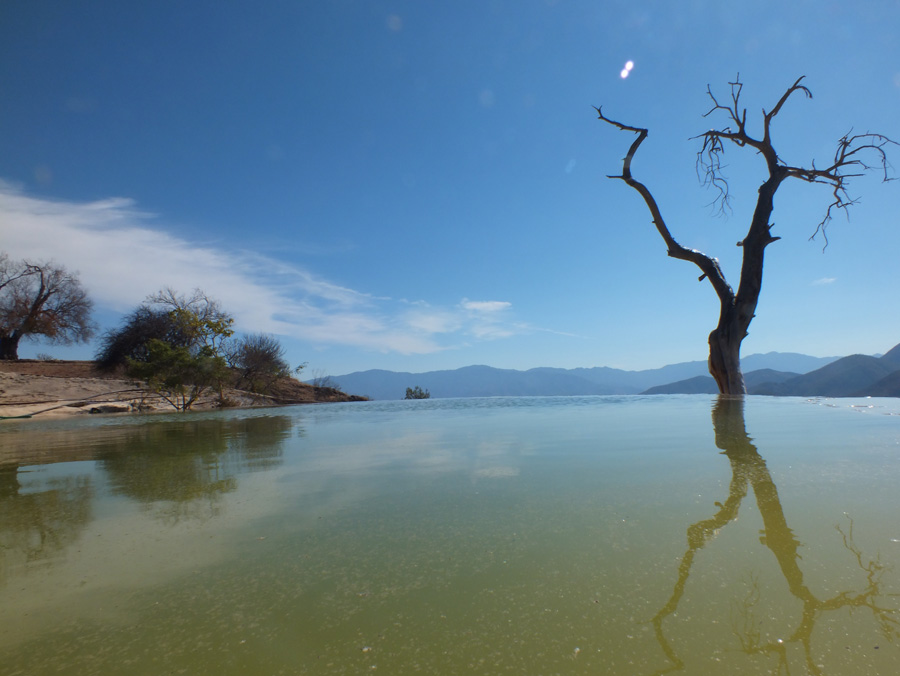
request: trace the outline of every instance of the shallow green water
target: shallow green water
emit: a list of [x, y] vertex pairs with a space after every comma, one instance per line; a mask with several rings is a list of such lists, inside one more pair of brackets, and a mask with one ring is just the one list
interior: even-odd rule
[[587, 398], [435, 400], [304, 407], [257, 412], [0, 425], [0, 673], [6, 674], [499, 674], [770, 674], [895, 674], [900, 663], [900, 490], [900, 401], [748, 398], [745, 403], [704, 397], [595, 397]]

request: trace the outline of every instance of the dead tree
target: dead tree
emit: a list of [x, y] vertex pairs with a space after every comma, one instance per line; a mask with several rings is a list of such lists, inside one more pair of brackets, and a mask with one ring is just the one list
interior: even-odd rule
[[672, 235], [650, 190], [632, 175], [631, 165], [637, 150], [648, 135], [648, 129], [626, 125], [606, 117], [600, 108], [596, 108], [599, 119], [619, 129], [638, 134], [623, 161], [622, 174], [608, 177], [621, 179], [640, 194], [649, 209], [654, 225], [666, 244], [668, 257], [692, 262], [701, 269], [700, 282], [708, 278], [720, 302], [719, 322], [709, 336], [709, 369], [722, 394], [744, 394], [745, 387], [740, 366], [740, 347], [755, 313], [762, 286], [765, 248], [780, 238], [771, 234], [775, 224], [770, 221], [773, 210], [775, 193], [786, 179], [795, 178], [811, 183], [824, 184], [830, 187], [832, 198], [811, 237], [823, 233], [836, 210], [847, 210], [855, 201], [847, 192], [849, 180], [873, 169], [881, 170], [884, 181], [895, 180], [888, 176], [889, 164], [885, 148], [898, 144], [883, 134], [870, 133], [856, 134], [851, 131], [839, 139], [833, 160], [826, 167], [818, 168], [814, 161], [809, 168], [786, 164], [777, 154], [771, 136], [772, 122], [792, 95], [801, 92], [812, 99], [811, 91], [801, 84], [803, 76], [787, 89], [770, 112], [762, 111], [762, 138], [751, 136], [747, 128], [747, 110], [739, 105], [742, 85], [738, 76], [731, 84], [731, 101], [722, 104], [707, 87], [712, 106], [704, 117], [720, 112], [728, 119], [725, 127], [708, 131], [694, 138], [702, 141], [697, 156], [697, 169], [703, 183], [717, 191], [716, 201], [724, 208], [729, 202], [729, 185], [722, 172], [722, 158], [728, 144], [753, 149], [765, 159], [768, 174], [758, 191], [758, 198], [747, 234], [737, 245], [743, 248], [742, 266], [737, 294], [732, 290], [717, 260], [697, 250], [683, 247]]
[[77, 275], [52, 262], [11, 261], [6, 253], [0, 252], [0, 360], [18, 360], [18, 345], [22, 338], [42, 337], [59, 344], [85, 342], [93, 335], [94, 325], [90, 318], [93, 303], [88, 297]]

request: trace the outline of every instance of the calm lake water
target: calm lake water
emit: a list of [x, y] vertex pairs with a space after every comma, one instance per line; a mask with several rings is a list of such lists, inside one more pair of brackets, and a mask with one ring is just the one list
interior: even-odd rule
[[900, 401], [749, 398], [745, 401], [701, 396], [471, 399], [341, 404], [241, 412], [0, 424], [0, 672], [7, 676], [52, 674], [502, 674], [896, 674], [900, 663]]

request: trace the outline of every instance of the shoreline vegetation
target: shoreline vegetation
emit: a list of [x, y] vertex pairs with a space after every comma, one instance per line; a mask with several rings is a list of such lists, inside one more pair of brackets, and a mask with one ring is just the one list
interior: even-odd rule
[[[90, 414], [173, 412], [174, 408], [145, 384], [126, 376], [123, 368], [110, 373], [99, 371], [94, 361], [38, 360], [0, 361], [0, 420], [25, 418], [44, 419]], [[367, 400], [367, 397], [351, 395], [333, 387], [317, 387], [285, 376], [274, 383], [270, 394], [263, 395], [231, 388], [223, 389], [222, 396], [216, 391], [207, 392], [190, 409], [199, 411], [226, 408], [270, 407], [286, 405]]]

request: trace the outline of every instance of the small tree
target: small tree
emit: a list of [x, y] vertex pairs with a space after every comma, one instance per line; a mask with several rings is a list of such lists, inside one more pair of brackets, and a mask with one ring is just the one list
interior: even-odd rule
[[340, 391], [341, 387], [339, 383], [335, 381], [333, 377], [325, 374], [325, 372], [321, 369], [314, 369], [311, 374], [311, 378], [307, 382], [317, 389], [330, 389]]
[[758, 191], [757, 203], [746, 236], [736, 244], [744, 249], [739, 287], [735, 293], [715, 259], [697, 250], [684, 247], [673, 237], [650, 190], [632, 175], [631, 166], [636, 152], [648, 135], [648, 129], [626, 125], [606, 117], [600, 108], [596, 108], [600, 120], [619, 129], [637, 134], [624, 159], [622, 174], [609, 177], [620, 179], [640, 194], [652, 217], [653, 223], [666, 245], [668, 256], [693, 263], [701, 270], [700, 281], [708, 278], [720, 302], [719, 324], [709, 335], [709, 369], [722, 394], [744, 394], [745, 388], [740, 363], [740, 347], [755, 313], [762, 286], [765, 247], [781, 238], [771, 234], [775, 225], [769, 221], [774, 209], [774, 195], [784, 181], [790, 178], [828, 186], [832, 198], [813, 234], [823, 233], [836, 209], [847, 210], [855, 202], [848, 194], [848, 181], [875, 167], [889, 180], [886, 148], [896, 143], [884, 135], [872, 133], [857, 134], [849, 133], [839, 139], [833, 160], [820, 167], [814, 162], [808, 167], [786, 164], [777, 153], [771, 135], [772, 123], [790, 97], [799, 92], [812, 97], [801, 76], [786, 91], [770, 111], [762, 111], [762, 136], [752, 136], [747, 127], [747, 110], [739, 105], [743, 85], [738, 78], [731, 84], [730, 102], [721, 103], [708, 87], [712, 106], [705, 116], [722, 113], [728, 122], [722, 128], [710, 130], [698, 136], [702, 143], [697, 155], [697, 169], [705, 184], [718, 191], [718, 200], [723, 208], [729, 201], [729, 185], [722, 172], [722, 160], [726, 147], [751, 148], [761, 155], [766, 165], [766, 175]]
[[413, 388], [406, 388], [406, 392], [405, 397], [406, 400], [419, 399], [429, 399], [431, 395], [427, 389], [423, 391], [418, 385]]
[[11, 261], [7, 254], [0, 252], [0, 360], [18, 360], [18, 345], [22, 338], [44, 337], [55, 343], [66, 344], [87, 341], [93, 334], [94, 328], [90, 315], [93, 305], [76, 274], [70, 273], [63, 267], [51, 262]]
[[98, 359], [114, 366], [123, 357], [130, 376], [146, 381], [149, 387], [180, 411], [187, 411], [205, 391], [211, 388], [219, 389], [220, 400], [224, 400], [223, 387], [230, 374], [221, 351], [225, 342], [232, 334], [233, 319], [220, 308], [219, 304], [197, 289], [190, 297], [180, 296], [171, 289], [166, 289], [146, 299], [144, 304], [130, 315], [121, 329], [107, 334]]
[[108, 331], [102, 336], [100, 347], [95, 357], [101, 369], [112, 370], [131, 361], [146, 361], [148, 354], [147, 346], [150, 340], [160, 340], [174, 347], [185, 347], [196, 353], [203, 346], [209, 347], [217, 354], [221, 353], [221, 343], [232, 335], [233, 320], [215, 301], [199, 290], [195, 290], [190, 297], [182, 296], [168, 288], [150, 296], [138, 307], [127, 316], [120, 327]]
[[176, 327], [186, 338], [190, 346], [195, 349], [205, 345], [217, 354], [221, 352], [223, 342], [234, 334], [232, 328], [234, 319], [222, 309], [218, 301], [212, 299], [199, 289], [195, 289], [190, 296], [180, 295], [168, 287], [148, 297], [146, 304], [155, 309], [167, 311]]
[[95, 356], [98, 368], [107, 371], [112, 371], [118, 367], [127, 365], [129, 361], [147, 361], [149, 357], [148, 343], [152, 340], [160, 340], [174, 347], [190, 347], [192, 340], [184, 331], [169, 312], [146, 305], [141, 305], [125, 317], [122, 325], [118, 328], [106, 331], [100, 339], [100, 346]]
[[228, 370], [224, 358], [213, 353], [210, 349], [205, 347], [195, 353], [185, 346], [173, 346], [161, 340], [151, 339], [147, 344], [147, 355], [144, 361], [130, 360], [127, 373], [131, 376], [146, 381], [150, 389], [157, 393], [177, 410], [183, 412], [189, 410], [204, 392], [212, 388], [221, 388], [221, 384], [228, 376]]
[[233, 369], [236, 375], [236, 386], [256, 393], [267, 394], [277, 380], [290, 376], [292, 370], [284, 357], [284, 349], [274, 336], [259, 333], [248, 335], [226, 343], [224, 347], [225, 356], [229, 366]]

